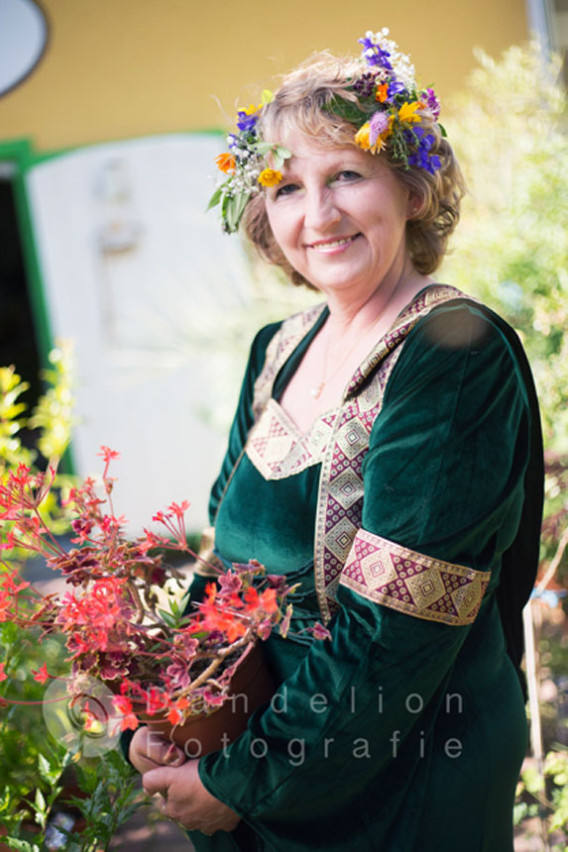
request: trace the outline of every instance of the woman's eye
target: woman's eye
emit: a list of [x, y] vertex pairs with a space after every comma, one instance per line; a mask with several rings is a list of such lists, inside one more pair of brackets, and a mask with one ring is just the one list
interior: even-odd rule
[[275, 196], [277, 198], [283, 196], [290, 195], [298, 189], [298, 186], [295, 184], [289, 183], [291, 184], [286, 184], [282, 186], [277, 186]]
[[345, 182], [356, 180], [362, 176], [358, 172], [351, 170], [344, 170], [339, 172], [335, 178], [336, 181]]

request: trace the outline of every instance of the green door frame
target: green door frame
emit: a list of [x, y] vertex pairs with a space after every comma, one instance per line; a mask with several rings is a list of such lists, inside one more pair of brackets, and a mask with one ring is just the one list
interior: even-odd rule
[[17, 221], [22, 243], [23, 260], [29, 288], [30, 305], [37, 337], [38, 354], [42, 368], [48, 367], [48, 355], [54, 345], [53, 337], [48, 313], [44, 287], [33, 228], [29, 199], [26, 184], [27, 173], [41, 158], [34, 155], [30, 141], [26, 139], [0, 141], [0, 162], [14, 165], [13, 186]]
[[[31, 168], [41, 162], [58, 154], [40, 155], [35, 154], [29, 139], [17, 139], [7, 141], [0, 141], [0, 163], [7, 163], [14, 166], [13, 184], [16, 216], [20, 235], [24, 267], [29, 289], [30, 304], [36, 336], [37, 348], [41, 368], [46, 369], [50, 366], [48, 356], [55, 344], [48, 312], [44, 281], [39, 260], [27, 186], [27, 175]], [[73, 473], [75, 469], [71, 444], [64, 453], [60, 466], [62, 472]]]

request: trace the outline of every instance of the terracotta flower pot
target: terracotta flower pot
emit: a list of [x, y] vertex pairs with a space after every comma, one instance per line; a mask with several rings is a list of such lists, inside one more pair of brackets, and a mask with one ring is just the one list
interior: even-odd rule
[[151, 730], [181, 747], [189, 758], [198, 758], [212, 751], [224, 748], [245, 730], [250, 715], [262, 704], [269, 701], [274, 692], [274, 684], [269, 670], [265, 661], [261, 645], [257, 643], [251, 645], [244, 655], [231, 681], [230, 698], [217, 709], [209, 713], [192, 716], [184, 724], [173, 725], [165, 718], [157, 716], [146, 717], [144, 720]]

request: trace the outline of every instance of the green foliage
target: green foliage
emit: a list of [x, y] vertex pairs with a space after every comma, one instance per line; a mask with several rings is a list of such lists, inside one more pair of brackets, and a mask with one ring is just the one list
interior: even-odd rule
[[[568, 205], [568, 139], [565, 132], [568, 115], [566, 91], [560, 80], [560, 60], [544, 58], [536, 45], [509, 48], [498, 61], [478, 51], [478, 64], [465, 90], [454, 102], [447, 128], [469, 187], [452, 252], [444, 264], [443, 279], [497, 309], [518, 331], [531, 362], [540, 400], [546, 453], [546, 497], [541, 556], [544, 571], [552, 563], [562, 584], [568, 575], [565, 529], [568, 521], [568, 344], [563, 333], [568, 324], [568, 235], [565, 212]], [[568, 751], [561, 750], [549, 752], [542, 772], [530, 763], [524, 771], [515, 810], [516, 823], [539, 815], [561, 850], [566, 849], [568, 812]], [[559, 644], [546, 652], [550, 661], [560, 661], [563, 655]]]
[[32, 428], [40, 430], [37, 446], [40, 452], [46, 459], [61, 458], [68, 446], [74, 421], [73, 409], [74, 405], [72, 389], [71, 351], [69, 344], [62, 343], [48, 355], [52, 368], [43, 372], [43, 378], [49, 387], [39, 400], [28, 425]]
[[15, 371], [15, 367], [0, 367], [0, 460], [3, 469], [7, 466], [16, 467], [20, 463], [30, 463], [32, 456], [31, 451], [23, 447], [18, 434], [25, 423], [20, 417], [27, 407], [24, 403], [19, 401], [20, 397], [28, 390], [29, 384], [21, 381], [19, 376]]
[[109, 752], [94, 760], [86, 760], [59, 749], [53, 749], [49, 758], [40, 754], [38, 758], [38, 784], [33, 795], [22, 808], [9, 807], [14, 793], [13, 788], [7, 787], [0, 797], [0, 824], [7, 828], [9, 834], [1, 839], [12, 849], [33, 852], [45, 849], [46, 834], [49, 830], [49, 819], [56, 813], [74, 813], [80, 831], [67, 831], [61, 826], [59, 833], [69, 835], [65, 848], [68, 852], [106, 852], [117, 829], [132, 816], [137, 809], [146, 804], [147, 800], [139, 791], [137, 774], [116, 752]]
[[[518, 331], [531, 362], [541, 406], [546, 455], [546, 494], [541, 559], [548, 564], [554, 559], [568, 523], [568, 340], [564, 332], [568, 325], [568, 232], [565, 212], [568, 207], [568, 99], [560, 77], [560, 59], [545, 59], [536, 45], [510, 47], [498, 61], [478, 51], [478, 65], [462, 95], [455, 99], [450, 120], [450, 135], [470, 189], [451, 254], [443, 266], [444, 278], [498, 310]], [[558, 553], [557, 579], [568, 581], [568, 551]]]
[[547, 449], [563, 454], [568, 454], [568, 346], [563, 333], [568, 321], [568, 239], [565, 216], [568, 200], [568, 140], [564, 131], [567, 114], [566, 92], [559, 79], [559, 60], [546, 60], [535, 46], [511, 48], [497, 61], [478, 51], [479, 67], [472, 73], [467, 89], [455, 102], [448, 128], [470, 190], [454, 245], [455, 251], [444, 266], [446, 279], [495, 307], [519, 330], [531, 361], [541, 401]]
[[[45, 736], [39, 752], [37, 741], [28, 742], [24, 737], [19, 742], [21, 760], [23, 765], [21, 773], [16, 777], [11, 773], [2, 784], [0, 798], [0, 825], [8, 831], [7, 837], [22, 843], [33, 843], [34, 839], [38, 839], [45, 830], [52, 807], [62, 792], [61, 779], [70, 759], [70, 755], [59, 745], [46, 741]], [[11, 729], [3, 725], [2, 739], [13, 740]], [[27, 848], [21, 845], [12, 848]]]
[[568, 839], [568, 751], [559, 748], [551, 750], [546, 756], [542, 773], [534, 763], [529, 762], [523, 770], [518, 790], [518, 799], [514, 812], [515, 823], [520, 824], [524, 819], [539, 816], [547, 821], [548, 831], [555, 841], [554, 850], [565, 850]]
[[[0, 719], [0, 825], [12, 829], [31, 819], [39, 826], [44, 824], [57, 792], [57, 782], [66, 762], [66, 752], [54, 743], [48, 743], [41, 709], [44, 687], [32, 679], [31, 672], [46, 662], [53, 674], [64, 676], [69, 670], [65, 661], [61, 642], [55, 638], [46, 640], [39, 649], [35, 632], [22, 629], [7, 621], [0, 624], [0, 657], [7, 679], [0, 682], [0, 701], [8, 698], [10, 703], [2, 705]], [[70, 353], [58, 348], [49, 356], [54, 369], [47, 374], [48, 389], [40, 400], [32, 418], [26, 418], [21, 396], [28, 389], [13, 367], [0, 367], [0, 482], [8, 471], [16, 469], [19, 464], [33, 465], [38, 458], [38, 452], [23, 445], [20, 432], [27, 424], [39, 430], [38, 446], [46, 453], [45, 460], [55, 464], [69, 443], [72, 418], [72, 401], [70, 391]], [[0, 571], [20, 566], [24, 555], [18, 551], [4, 551]], [[57, 532], [65, 522], [47, 503], [43, 509], [51, 528]], [[4, 522], [2, 534], [9, 532], [10, 523]]]
[[138, 786], [138, 775], [117, 753], [111, 751], [92, 762], [84, 761], [79, 765], [78, 782], [82, 795], [71, 798], [68, 802], [79, 811], [86, 824], [79, 834], [71, 834], [70, 842], [76, 844], [78, 852], [96, 852], [107, 849], [117, 829], [133, 815], [135, 811], [146, 803], [145, 797], [141, 797]]

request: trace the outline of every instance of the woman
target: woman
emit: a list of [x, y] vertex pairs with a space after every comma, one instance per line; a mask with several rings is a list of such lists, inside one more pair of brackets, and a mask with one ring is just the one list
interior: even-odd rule
[[[515, 786], [526, 744], [524, 701], [517, 669], [522, 652], [520, 615], [535, 576], [542, 493], [542, 459], [538, 418], [530, 374], [515, 335], [497, 315], [432, 278], [457, 220], [463, 183], [452, 150], [437, 121], [439, 105], [433, 90], [417, 91], [411, 65], [384, 31], [364, 36], [362, 60], [340, 60], [324, 54], [285, 78], [275, 97], [265, 92], [262, 105], [238, 112], [238, 130], [218, 164], [229, 175], [212, 201], [220, 202], [225, 230], [235, 231], [243, 214], [247, 233], [265, 257], [326, 297], [323, 305], [261, 330], [254, 341], [224, 465], [210, 497], [217, 556], [226, 565], [254, 557], [301, 588], [295, 596], [292, 638], [271, 637], [265, 649], [280, 689], [271, 703], [254, 714], [245, 733], [225, 750], [179, 765], [176, 750], [152, 757], [144, 729], [135, 734], [129, 753], [149, 792], [162, 794], [162, 811], [188, 828], [197, 849], [338, 850], [505, 852], [512, 849], [512, 809]], [[320, 620], [328, 625], [332, 641], [312, 641], [305, 629]], [[198, 599], [206, 578], [197, 576], [191, 591]]]

